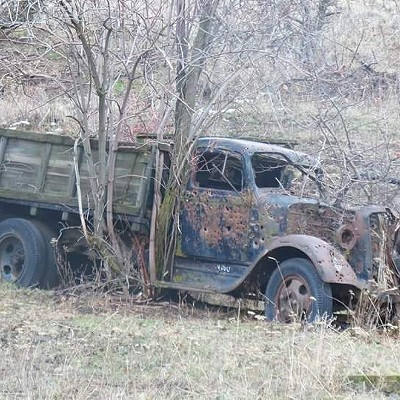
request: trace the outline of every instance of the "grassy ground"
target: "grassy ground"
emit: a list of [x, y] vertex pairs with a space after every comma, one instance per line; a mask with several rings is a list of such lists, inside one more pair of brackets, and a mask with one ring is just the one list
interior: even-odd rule
[[[3, 300], [0, 308], [0, 398], [5, 399], [267, 399], [291, 398], [296, 399], [369, 399], [400, 398], [400, 385], [397, 381], [399, 369], [400, 344], [397, 338], [384, 333], [351, 329], [338, 333], [325, 322], [313, 327], [281, 326], [256, 319], [248, 314], [238, 315], [236, 311], [200, 309], [185, 305], [170, 304], [142, 305], [113, 296], [95, 295], [68, 296], [48, 292], [21, 290], [5, 285], [0, 285], [0, 295]], [[373, 385], [364, 383], [370, 379]]]

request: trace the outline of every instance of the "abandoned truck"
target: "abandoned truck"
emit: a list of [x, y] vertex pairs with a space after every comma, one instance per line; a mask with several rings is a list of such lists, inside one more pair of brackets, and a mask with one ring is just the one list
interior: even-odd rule
[[[179, 227], [173, 256], [167, 268], [157, 267], [158, 273], [150, 282], [152, 286], [199, 293], [228, 295], [232, 297], [264, 302], [266, 318], [270, 320], [291, 321], [294, 315], [312, 320], [323, 314], [331, 315], [335, 310], [356, 300], [359, 292], [388, 272], [393, 282], [397, 285], [397, 274], [391, 257], [396, 221], [389, 209], [378, 206], [366, 206], [354, 211], [336, 208], [323, 202], [319, 196], [323, 189], [321, 170], [313, 159], [287, 147], [249, 140], [205, 137], [197, 140], [192, 159], [190, 176], [179, 201]], [[90, 209], [90, 189], [88, 172], [83, 149], [78, 147], [79, 156], [74, 158], [74, 141], [68, 137], [2, 129], [0, 134], [0, 266], [2, 279], [23, 286], [51, 287], [57, 284], [58, 272], [52, 242], [57, 237], [58, 247], [72, 253], [82, 251], [84, 247], [80, 226], [77, 198], [77, 177], [75, 167], [79, 167], [80, 185], [83, 202]], [[134, 235], [147, 236], [149, 232], [154, 180], [154, 161], [156, 149], [169, 154], [169, 146], [150, 141], [142, 144], [122, 144], [118, 150], [113, 205], [114, 218]]]

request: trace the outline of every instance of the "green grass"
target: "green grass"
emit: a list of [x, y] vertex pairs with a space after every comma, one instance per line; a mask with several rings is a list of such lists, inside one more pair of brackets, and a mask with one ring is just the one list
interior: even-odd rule
[[[0, 309], [0, 397], [6, 399], [182, 399], [272, 399], [385, 398], [384, 387], [378, 379], [367, 385], [353, 376], [394, 376], [399, 370], [400, 342], [384, 333], [349, 330], [338, 333], [325, 322], [315, 326], [277, 325], [255, 320], [246, 314], [241, 315], [223, 310], [200, 310], [192, 307], [166, 304], [146, 305], [135, 304], [116, 297], [95, 295], [65, 296], [48, 292], [20, 290], [7, 286], [0, 286], [2, 301]], [[392, 385], [394, 393], [399, 389]]]

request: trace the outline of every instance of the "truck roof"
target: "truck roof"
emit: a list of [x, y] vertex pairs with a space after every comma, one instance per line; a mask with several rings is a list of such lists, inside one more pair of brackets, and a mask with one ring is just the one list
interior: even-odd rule
[[315, 158], [304, 153], [292, 150], [285, 147], [274, 144], [270, 144], [263, 141], [258, 142], [253, 140], [224, 137], [202, 137], [197, 139], [197, 143], [198, 147], [206, 147], [210, 149], [217, 146], [218, 148], [238, 152], [242, 154], [249, 154], [250, 156], [256, 153], [265, 153], [280, 154], [295, 164], [318, 167], [319, 163]]

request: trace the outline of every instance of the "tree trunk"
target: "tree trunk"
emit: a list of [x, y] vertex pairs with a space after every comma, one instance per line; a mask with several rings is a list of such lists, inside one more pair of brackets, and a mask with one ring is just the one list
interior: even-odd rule
[[177, 52], [180, 58], [177, 64], [177, 98], [175, 110], [175, 125], [174, 148], [171, 165], [170, 177], [164, 199], [159, 211], [157, 227], [158, 234], [156, 247], [158, 274], [162, 273], [163, 279], [170, 279], [170, 267], [173, 262], [173, 257], [178, 229], [177, 225], [179, 208], [179, 201], [182, 189], [187, 184], [190, 156], [190, 151], [192, 142], [198, 133], [194, 128], [193, 115], [196, 103], [196, 97], [199, 80], [207, 58], [207, 52], [212, 34], [213, 21], [219, 1], [205, 0], [201, 5], [198, 29], [192, 47], [190, 58], [188, 52], [189, 37], [185, 15], [186, 0], [177, 0], [177, 10], [178, 14], [176, 31], [177, 43]]

